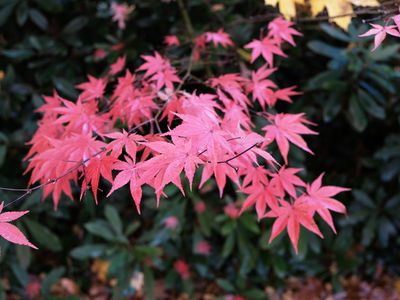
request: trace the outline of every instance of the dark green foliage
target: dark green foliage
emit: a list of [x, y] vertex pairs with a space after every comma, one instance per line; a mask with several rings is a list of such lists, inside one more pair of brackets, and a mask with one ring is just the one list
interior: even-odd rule
[[[279, 285], [290, 275], [315, 275], [331, 282], [335, 288], [340, 288], [338, 276], [362, 271], [365, 276], [371, 276], [379, 266], [383, 266], [392, 272], [399, 273], [399, 249], [400, 169], [399, 43], [395, 40], [370, 53], [372, 40], [358, 38], [358, 34], [365, 31], [365, 26], [355, 22], [347, 34], [329, 24], [314, 25], [298, 24], [304, 35], [296, 49], [288, 50], [290, 58], [278, 62], [283, 67], [277, 81], [283, 87], [296, 84], [305, 93], [296, 99], [293, 108], [298, 112], [307, 112], [309, 119], [318, 124], [319, 136], [307, 139], [316, 156], [306, 156], [295, 151], [290, 153], [297, 166], [305, 167], [304, 176], [312, 178], [324, 171], [333, 176], [324, 178], [328, 183], [353, 188], [345, 200], [349, 209], [348, 216], [336, 219], [338, 235], [334, 235], [327, 226], [321, 226], [325, 237], [323, 241], [309, 232], [301, 232], [298, 257], [293, 254], [286, 235], [282, 235], [269, 245], [271, 224], [269, 220], [258, 223], [254, 212], [247, 212], [239, 219], [231, 219], [223, 213], [223, 206], [234, 201], [229, 196], [220, 200], [214, 186], [198, 193], [187, 191], [186, 199], [173, 187], [167, 192], [169, 198], [156, 209], [154, 196], [145, 190], [143, 214], [138, 217], [128, 191], [123, 190], [111, 200], [104, 197], [111, 187], [105, 182], [101, 187], [105, 192], [98, 207], [88, 191], [81, 203], [62, 199], [59, 209], [54, 211], [50, 202], [41, 203], [41, 193], [37, 191], [24, 201], [15, 204], [10, 208], [31, 211], [18, 225], [41, 250], [37, 251], [11, 245], [1, 240], [0, 278], [9, 278], [12, 293], [23, 295], [31, 276], [46, 273], [41, 285], [41, 295], [47, 298], [51, 285], [63, 277], [73, 278], [85, 293], [89, 290], [94, 276], [90, 271], [93, 260], [100, 259], [110, 262], [107, 279], [118, 279], [112, 293], [115, 299], [135, 294], [129, 280], [135, 272], [143, 272], [145, 280], [144, 290], [149, 300], [153, 296], [155, 283], [162, 277], [166, 288], [175, 292], [183, 290], [191, 294], [215, 282], [222, 294], [239, 294], [252, 299], [263, 299], [265, 285]], [[25, 187], [28, 177], [22, 177], [25, 163], [21, 163], [28, 149], [25, 145], [35, 130], [36, 115], [33, 111], [43, 103], [42, 96], [56, 89], [62, 96], [73, 99], [78, 94], [73, 86], [85, 80], [87, 74], [102, 76], [119, 55], [127, 53], [129, 69], [138, 66], [140, 54], [162, 48], [163, 37], [168, 34], [187, 35], [176, 3], [163, 3], [159, 0], [131, 1], [137, 6], [123, 32], [111, 20], [108, 1], [20, 0], [0, 0], [0, 69], [6, 75], [0, 81], [0, 186]], [[238, 45], [242, 45], [267, 22], [246, 22], [250, 16], [265, 14], [264, 1], [212, 1], [190, 0], [188, 7], [196, 33], [225, 27]], [[180, 258], [189, 263], [192, 278], [183, 282], [172, 266]], [[196, 243], [206, 239], [212, 247], [211, 255], [205, 256], [195, 252]], [[164, 219], [175, 215], [180, 222], [175, 230], [165, 228]], [[206, 202], [207, 208], [201, 215], [193, 209], [199, 200]], [[93, 55], [96, 49], [105, 49], [108, 57], [97, 61]], [[16, 198], [16, 194], [0, 192], [0, 200], [8, 202]], [[123, 50], [113, 51], [112, 46], [120, 43], [124, 44]], [[5, 292], [0, 279], [0, 299], [4, 299]], [[218, 11], [213, 3], [226, 5]], [[199, 66], [198, 72], [204, 72], [204, 66]]]

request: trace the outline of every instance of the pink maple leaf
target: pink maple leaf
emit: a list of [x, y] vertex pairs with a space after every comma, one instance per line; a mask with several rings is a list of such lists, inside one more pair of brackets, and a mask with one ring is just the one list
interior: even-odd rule
[[110, 183], [113, 181], [112, 176], [112, 167], [114, 163], [117, 159], [113, 156], [109, 156], [104, 153], [102, 153], [90, 159], [82, 175], [83, 177], [80, 199], [82, 199], [84, 193], [90, 184], [96, 205], [98, 203], [97, 196], [97, 192], [100, 179], [100, 175]]
[[18, 219], [30, 211], [19, 211], [21, 212], [15, 211], [3, 212], [4, 202], [0, 203], [0, 236], [12, 243], [20, 245], [24, 245], [37, 249], [37, 247], [28, 241], [24, 234], [15, 226], [8, 223]]
[[329, 210], [344, 214], [346, 213], [346, 209], [344, 205], [338, 201], [332, 198], [339, 193], [350, 190], [351, 189], [341, 187], [333, 186], [322, 186], [322, 178], [324, 174], [322, 173], [311, 185], [307, 185], [305, 199], [312, 205], [315, 210], [322, 218], [332, 229], [336, 233], [331, 214], [330, 214]]
[[115, 178], [111, 189], [107, 196], [108, 197], [116, 190], [127, 184], [129, 181], [130, 185], [130, 191], [138, 212], [140, 215], [140, 204], [142, 196], [142, 192], [140, 179], [136, 164], [134, 160], [128, 156], [125, 156], [125, 161], [118, 161], [114, 163], [113, 168], [114, 170], [118, 170], [120, 171]]
[[79, 90], [80, 89], [84, 91], [80, 94], [81, 101], [87, 101], [97, 99], [103, 97], [105, 89], [107, 84], [107, 80], [104, 78], [100, 78], [98, 79], [90, 75], [88, 75], [88, 77], [89, 81], [87, 82], [82, 83], [76, 86]]
[[205, 33], [205, 37], [207, 42], [212, 42], [215, 47], [216, 47], [219, 45], [220, 45], [225, 48], [229, 46], [233, 46], [234, 44], [230, 37], [231, 36], [227, 33], [221, 28], [216, 32], [207, 32]]
[[303, 169], [295, 168], [290, 168], [282, 167], [278, 173], [273, 173], [272, 176], [271, 185], [273, 189], [275, 194], [279, 195], [282, 199], [284, 196], [286, 191], [290, 196], [295, 198], [297, 193], [296, 192], [296, 186], [304, 187], [305, 183], [296, 175], [299, 172]]
[[400, 14], [393, 16], [392, 19], [396, 25], [399, 31], [400, 31]]
[[145, 140], [143, 136], [136, 134], [131, 134], [123, 129], [122, 132], [113, 132], [106, 135], [105, 136], [114, 140], [107, 145], [107, 150], [111, 150], [111, 154], [118, 158], [121, 154], [124, 147], [126, 151], [130, 157], [135, 159], [137, 150], [137, 142], [144, 142]]
[[164, 37], [164, 44], [166, 44], [168, 46], [179, 46], [180, 44], [180, 42], [177, 36], [175, 35], [169, 35]]
[[373, 28], [362, 34], [358, 36], [363, 37], [374, 35], [375, 35], [374, 42], [374, 47], [372, 51], [376, 50], [381, 44], [386, 37], [387, 34], [398, 37], [400, 37], [400, 32], [394, 28], [396, 28], [396, 26], [395, 25], [387, 26], [383, 26], [378, 24], [374, 24], [370, 23], [370, 24]]
[[269, 66], [273, 66], [273, 55], [275, 54], [284, 57], [288, 57], [283, 52], [279, 46], [269, 37], [268, 36], [260, 40], [254, 40], [246, 45], [245, 46], [246, 49], [252, 49], [251, 59], [251, 63], [255, 63], [254, 62], [260, 55], [266, 60], [269, 65]]
[[249, 101], [244, 93], [244, 86], [246, 82], [247, 84], [247, 79], [242, 77], [238, 74], [234, 73], [228, 73], [230, 74], [225, 74], [215, 78], [211, 78], [209, 81], [212, 87], [216, 87], [221, 89], [231, 97], [233, 101], [243, 107], [247, 107], [250, 102]]
[[158, 52], [155, 52], [154, 56], [148, 55], [141, 56], [145, 61], [145, 63], [141, 65], [138, 69], [138, 71], [145, 71], [144, 78], [148, 78], [152, 81], [156, 82], [157, 89], [159, 90], [165, 85], [168, 89], [173, 89], [173, 83], [175, 82], [180, 83], [181, 81], [176, 74], [176, 69], [172, 67], [169, 61], [161, 56]]
[[313, 218], [313, 207], [303, 198], [302, 197], [295, 199], [294, 204], [290, 204], [282, 199], [280, 202], [283, 205], [273, 210], [272, 210], [264, 216], [267, 217], [277, 218], [274, 223], [272, 229], [271, 235], [269, 241], [270, 244], [286, 227], [288, 232], [290, 240], [295, 250], [296, 254], [298, 253], [298, 242], [300, 230], [300, 225], [304, 226], [308, 230], [318, 235], [322, 238], [323, 236]]
[[302, 34], [296, 30], [290, 27], [294, 24], [294, 23], [287, 20], [282, 17], [277, 17], [269, 23], [268, 27], [269, 31], [268, 35], [273, 37], [278, 43], [282, 43], [282, 40], [286, 41], [291, 44], [291, 45], [296, 46], [295, 42], [294, 41], [293, 36], [302, 36]]
[[312, 154], [314, 153], [308, 148], [307, 144], [301, 136], [301, 134], [310, 134], [314, 135], [318, 134], [318, 133], [307, 128], [304, 124], [312, 124], [312, 123], [303, 118], [304, 113], [296, 114], [287, 114], [281, 113], [274, 116], [270, 116], [273, 124], [265, 126], [263, 129], [266, 133], [265, 137], [267, 141], [264, 143], [269, 143], [275, 140], [277, 142], [279, 149], [286, 164], [287, 164], [287, 158], [289, 150], [289, 141], [304, 150]]
[[190, 141], [186, 141], [180, 138], [174, 138], [172, 143], [160, 141], [144, 143], [145, 146], [151, 148], [157, 155], [150, 159], [144, 162], [138, 167], [141, 171], [141, 177], [142, 181], [156, 188], [157, 202], [164, 187], [171, 182], [177, 186], [183, 193], [183, 189], [181, 184], [180, 173], [184, 170], [189, 182], [191, 189], [195, 171], [198, 165], [204, 162], [199, 158]]
[[251, 82], [248, 88], [252, 91], [253, 99], [258, 101], [264, 110], [266, 103], [268, 106], [272, 106], [274, 104], [270, 96], [274, 92], [270, 89], [277, 87], [275, 83], [268, 79], [267, 79], [272, 73], [276, 71], [276, 68], [268, 69], [265, 65], [256, 71], [252, 73]]
[[122, 71], [125, 65], [126, 61], [126, 55], [123, 56], [118, 58], [115, 63], [113, 63], [110, 67], [109, 73], [108, 74], [113, 76]]
[[272, 192], [269, 186], [265, 186], [264, 184], [258, 183], [242, 189], [242, 192], [248, 195], [244, 202], [240, 211], [242, 213], [249, 208], [255, 205], [257, 216], [259, 220], [264, 217], [266, 209], [269, 207], [272, 209], [279, 209], [278, 202], [276, 197]]
[[112, 15], [113, 13], [112, 20], [117, 22], [120, 29], [124, 29], [126, 25], [126, 22], [128, 18], [129, 14], [131, 14], [135, 7], [132, 5], [128, 5], [125, 3], [119, 4], [115, 2], [114, 1], [111, 5]]

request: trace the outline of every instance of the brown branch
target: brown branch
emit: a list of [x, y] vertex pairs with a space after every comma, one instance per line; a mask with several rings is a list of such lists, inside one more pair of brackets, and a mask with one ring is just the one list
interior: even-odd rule
[[186, 28], [189, 36], [192, 38], [194, 37], [194, 32], [192, 24], [191, 19], [187, 11], [183, 2], [183, 0], [177, 0], [177, 3], [179, 7], [180, 11], [181, 14]]
[[230, 158], [226, 160], [222, 161], [218, 161], [217, 163], [227, 163], [227, 164], [231, 161], [239, 157], [258, 145], [258, 143], [254, 144], [241, 152]]
[[17, 202], [22, 199], [31, 194], [32, 192], [42, 188], [48, 185], [56, 183], [59, 180], [67, 176], [81, 167], [85, 165], [85, 163], [89, 161], [93, 158], [107, 150], [104, 147], [103, 149], [97, 152], [91, 156], [83, 160], [77, 165], [64, 173], [61, 175], [53, 179], [50, 179], [46, 182], [31, 188], [23, 189], [18, 189], [0, 188], [0, 190], [10, 191], [17, 192], [25, 192], [25, 193], [5, 205], [4, 208], [5, 208], [14, 203]]

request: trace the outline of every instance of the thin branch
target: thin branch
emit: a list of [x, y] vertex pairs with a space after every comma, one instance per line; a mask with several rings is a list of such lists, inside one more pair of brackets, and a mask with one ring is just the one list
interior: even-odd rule
[[61, 175], [53, 179], [49, 179], [47, 182], [43, 183], [31, 188], [23, 189], [12, 189], [2, 188], [2, 190], [6, 190], [18, 192], [25, 192], [25, 193], [3, 206], [5, 208], [14, 203], [17, 202], [22, 199], [29, 195], [34, 191], [42, 188], [48, 185], [56, 183], [59, 180], [67, 176], [73, 172], [77, 170], [82, 166], [84, 166], [86, 162], [90, 161], [93, 158], [102, 153], [106, 151], [105, 147], [103, 149], [97, 152], [91, 156], [81, 161], [79, 164], [72, 168], [67, 171]]
[[187, 11], [183, 2], [183, 0], [177, 0], [177, 1], [185, 26], [190, 37], [191, 38], [195, 37], [194, 36], [194, 32], [192, 24], [191, 19]]

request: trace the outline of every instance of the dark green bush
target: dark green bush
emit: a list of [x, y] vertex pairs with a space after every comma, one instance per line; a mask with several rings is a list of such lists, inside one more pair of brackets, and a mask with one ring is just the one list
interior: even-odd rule
[[[355, 20], [347, 34], [328, 24], [299, 23], [298, 27], [304, 34], [299, 46], [291, 51], [290, 59], [282, 62], [282, 71], [278, 79], [282, 86], [297, 84], [304, 93], [292, 107], [298, 112], [307, 111], [312, 121], [318, 123], [319, 138], [308, 139], [316, 156], [306, 157], [294, 151], [290, 153], [297, 165], [306, 168], [305, 176], [311, 177], [325, 170], [332, 174], [328, 182], [354, 189], [345, 199], [349, 211], [347, 217], [338, 218], [338, 236], [333, 235], [328, 228], [322, 226], [325, 239], [321, 239], [302, 231], [298, 257], [290, 249], [288, 237], [282, 235], [269, 246], [270, 221], [257, 223], [254, 214], [246, 213], [237, 220], [224, 215], [223, 207], [234, 201], [228, 197], [219, 200], [212, 186], [197, 193], [188, 191], [186, 200], [173, 187], [168, 191], [169, 198], [157, 210], [152, 201], [146, 201], [142, 216], [137, 216], [127, 191], [110, 201], [104, 198], [97, 207], [89, 193], [81, 203], [63, 199], [55, 212], [49, 202], [42, 203], [39, 190], [22, 202], [14, 203], [12, 208], [32, 211], [19, 225], [41, 249], [37, 251], [10, 245], [1, 240], [0, 277], [9, 279], [10, 287], [0, 280], [0, 299], [5, 299], [5, 292], [26, 296], [26, 286], [41, 274], [41, 295], [48, 300], [51, 285], [63, 277], [72, 278], [87, 294], [95, 279], [90, 269], [95, 259], [109, 262], [108, 279], [116, 278], [117, 282], [111, 291], [115, 299], [135, 294], [135, 290], [130, 284], [134, 272], [144, 273], [145, 293], [151, 300], [159, 279], [175, 298], [182, 289], [190, 294], [215, 284], [219, 294], [239, 294], [251, 299], [265, 299], [263, 289], [267, 284], [279, 286], [288, 275], [315, 275], [333, 283], [334, 289], [340, 289], [339, 276], [360, 272], [369, 277], [381, 266], [394, 273], [399, 273], [399, 253], [393, 250], [400, 246], [398, 210], [400, 206], [400, 140], [399, 71], [399, 47], [394, 40], [371, 54], [371, 40], [359, 40], [358, 35], [366, 29]], [[25, 144], [34, 132], [37, 117], [33, 111], [44, 102], [41, 95], [51, 93], [54, 88], [64, 97], [75, 98], [77, 93], [73, 86], [85, 80], [86, 73], [101, 77], [118, 56], [127, 53], [129, 67], [136, 67], [140, 53], [162, 48], [163, 37], [168, 34], [186, 35], [186, 31], [177, 3], [163, 3], [157, 0], [145, 1], [130, 1], [137, 6], [123, 32], [111, 20], [108, 1], [26, 0], [0, 0], [0, 69], [5, 75], [0, 81], [0, 186], [25, 187], [28, 179], [22, 176], [26, 164], [21, 162], [27, 150]], [[190, 0], [188, 7], [195, 32], [224, 27], [239, 44], [245, 43], [268, 19], [253, 18], [268, 12], [261, 1], [210, 1]], [[193, 277], [183, 282], [172, 266], [180, 258], [189, 263]], [[196, 243], [207, 239], [212, 249], [209, 257], [196, 253]], [[174, 230], [165, 228], [164, 222], [169, 215], [178, 217], [178, 226]], [[15, 198], [15, 194], [0, 191], [1, 201], [10, 202]], [[93, 56], [97, 48], [107, 52], [106, 59], [96, 60]], [[195, 212], [195, 204], [203, 200], [207, 207], [204, 213]], [[113, 50], [117, 44], [123, 45], [121, 50]], [[197, 72], [207, 72], [203, 65]]]

